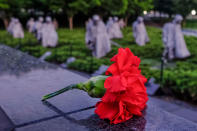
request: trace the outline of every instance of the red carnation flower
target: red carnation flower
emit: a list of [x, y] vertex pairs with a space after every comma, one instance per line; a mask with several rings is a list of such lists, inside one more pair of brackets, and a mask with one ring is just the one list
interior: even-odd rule
[[101, 99], [101, 101], [96, 104], [96, 108], [95, 113], [98, 114], [101, 119], [109, 119], [111, 123], [115, 124], [123, 122], [131, 118], [135, 115], [141, 116], [142, 115], [141, 111], [145, 108], [148, 98], [144, 84], [147, 80], [142, 74], [141, 76], [141, 72], [139, 69], [140, 59], [131, 52], [129, 48], [124, 49], [120, 48], [117, 55], [116, 55], [110, 60], [114, 62], [111, 66], [110, 66], [106, 72], [106, 76], [107, 75], [111, 74], [111, 76], [106, 79], [104, 85], [106, 89], [106, 93], [105, 94]]

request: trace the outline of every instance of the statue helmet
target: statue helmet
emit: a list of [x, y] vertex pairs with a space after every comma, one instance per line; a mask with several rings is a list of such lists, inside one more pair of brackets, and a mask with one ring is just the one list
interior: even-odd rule
[[47, 16], [46, 18], [46, 22], [52, 22], [52, 20], [50, 16]]
[[180, 22], [184, 19], [183, 18], [180, 14], [176, 14], [176, 16], [174, 18], [174, 22]]
[[93, 17], [93, 21], [99, 21], [100, 19], [100, 17], [98, 15], [94, 15]]
[[19, 23], [19, 19], [17, 18], [15, 18], [14, 22], [17, 23]]
[[115, 16], [114, 18], [114, 22], [117, 22], [118, 21], [118, 17]]
[[43, 17], [39, 17], [38, 20], [39, 22], [43, 22], [44, 18], [43, 20]]
[[137, 19], [138, 22], [143, 22], [143, 17], [139, 16]]

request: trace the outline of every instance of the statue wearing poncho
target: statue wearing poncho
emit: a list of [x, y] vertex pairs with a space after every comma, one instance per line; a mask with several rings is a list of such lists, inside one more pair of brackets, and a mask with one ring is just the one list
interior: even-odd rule
[[30, 33], [34, 32], [33, 31], [34, 25], [35, 23], [34, 18], [30, 18], [27, 23], [27, 28]]
[[90, 17], [86, 23], [86, 31], [85, 38], [86, 46], [90, 49], [92, 49], [91, 44], [91, 43], [93, 40], [91, 39], [93, 39], [91, 30], [93, 25], [93, 22], [91, 18]]
[[12, 30], [12, 34], [14, 38], [24, 38], [24, 32], [21, 24], [19, 20], [17, 19], [14, 20], [14, 25]]
[[108, 32], [110, 39], [116, 38], [120, 39], [118, 38], [123, 38], [123, 35], [119, 24], [118, 17], [114, 17], [114, 21], [112, 25], [111, 24], [111, 28], [110, 26]]
[[58, 41], [58, 37], [57, 33], [55, 29], [55, 27], [52, 22], [51, 17], [46, 17], [46, 22], [43, 26], [41, 31], [42, 37], [42, 46], [47, 47], [54, 47], [56, 46]]
[[112, 17], [109, 17], [107, 22], [106, 25], [107, 32], [109, 33], [109, 31], [112, 26], [114, 22]]
[[7, 29], [8, 33], [12, 34], [13, 32], [14, 23], [15, 19], [16, 18], [12, 17]]
[[149, 38], [144, 24], [143, 19], [142, 17], [138, 17], [136, 21], [134, 22], [132, 26], [133, 30], [133, 35], [135, 39], [135, 41], [139, 46], [143, 46], [144, 45], [148, 42], [149, 42]]
[[104, 56], [109, 52], [110, 52], [111, 48], [110, 40], [106, 30], [106, 28], [103, 22], [99, 17], [98, 15], [94, 15], [93, 18], [93, 25], [91, 29], [92, 35], [92, 40], [91, 45], [92, 43], [93, 56], [98, 57], [96, 58], [100, 58]]
[[33, 28], [33, 32], [34, 32], [37, 39], [38, 40], [40, 41], [41, 39], [41, 32], [43, 25], [43, 17], [39, 17], [38, 19], [34, 24]]
[[165, 46], [165, 49], [163, 54], [165, 58], [166, 56], [167, 58], [167, 59], [171, 60], [175, 58], [177, 58], [182, 59], [190, 56], [190, 53], [187, 48], [181, 28], [181, 23], [183, 19], [181, 15], [176, 15], [173, 21], [169, 23], [166, 23], [163, 28], [163, 42]]

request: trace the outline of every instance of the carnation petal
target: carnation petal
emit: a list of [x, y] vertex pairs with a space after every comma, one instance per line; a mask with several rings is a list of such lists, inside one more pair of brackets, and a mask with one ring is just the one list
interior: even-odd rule
[[112, 120], [114, 116], [118, 113], [119, 109], [118, 111], [118, 103], [107, 103], [100, 101], [102, 102], [97, 103], [95, 113], [102, 119], [107, 119]]
[[110, 66], [109, 67], [106, 72], [105, 74], [108, 75], [112, 74], [113, 75], [119, 74], [119, 71], [116, 63], [114, 63]]
[[140, 62], [140, 58], [139, 58], [132, 53], [129, 48], [119, 48], [118, 53], [119, 54], [115, 55], [111, 60], [111, 61], [115, 62], [107, 69], [106, 74], [107, 75], [111, 74], [113, 76], [109, 76], [105, 81], [104, 86], [106, 89], [106, 91], [100, 102], [96, 105], [96, 108], [95, 113], [98, 114], [101, 119], [109, 119], [111, 124], [115, 124], [123, 122], [131, 118], [135, 115], [141, 116], [142, 114], [141, 110], [142, 111], [145, 107], [148, 100], [148, 94], [147, 96], [145, 85], [144, 85], [147, 80], [141, 73], [141, 71], [139, 68]]
[[126, 90], [126, 89], [125, 85], [124, 87], [121, 81], [121, 79], [119, 75], [114, 75], [116, 76], [111, 76], [106, 79], [104, 85], [105, 89], [106, 88], [111, 92], [121, 92]]

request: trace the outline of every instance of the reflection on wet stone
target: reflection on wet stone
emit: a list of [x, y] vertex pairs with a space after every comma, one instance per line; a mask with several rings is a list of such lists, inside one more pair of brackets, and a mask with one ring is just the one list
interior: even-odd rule
[[[84, 126], [90, 131], [100, 130], [105, 131], [109, 131], [107, 130], [114, 131], [143, 131], [145, 130], [146, 120], [144, 116], [146, 115], [146, 109], [142, 112], [143, 114], [144, 115], [140, 117], [136, 116], [135, 116], [131, 119], [125, 122], [121, 123], [114, 125], [116, 124], [112, 124], [108, 123], [111, 121], [107, 120], [103, 120], [98, 117], [98, 115], [94, 114], [90, 115], [89, 117], [84, 119], [79, 119], [88, 116], [91, 111], [91, 110], [85, 108], [77, 110], [66, 113], [65, 113], [50, 103], [46, 101], [44, 104], [57, 113], [63, 116], [64, 116], [64, 118], [68, 120], [72, 123], [82, 126]], [[72, 112], [74, 113], [77, 112], [77, 115], [72, 116]], [[92, 108], [91, 106], [90, 109]], [[68, 114], [70, 114], [71, 112], [71, 115]], [[86, 110], [83, 110], [84, 109]]]
[[[109, 124], [109, 121], [100, 119], [97, 115], [94, 114], [94, 108], [92, 109], [83, 111], [75, 112], [77, 109], [82, 109], [87, 107], [88, 106], [92, 106], [88, 104], [94, 104], [92, 103], [86, 103], [86, 104], [78, 102], [78, 107], [76, 110], [76, 107], [71, 111], [66, 112], [64, 109], [67, 107], [68, 108], [72, 108], [72, 106], [67, 105], [68, 101], [64, 101], [61, 103], [64, 103], [64, 107], [60, 106], [62, 104], [60, 103], [54, 103], [54, 101], [51, 103], [62, 113], [58, 113], [58, 111], [54, 111], [59, 114], [63, 113], [64, 118], [74, 124], [81, 126], [86, 127], [86, 129], [91, 131], [95, 130], [108, 131], [108, 130], [113, 131], [145, 131], [143, 130], [149, 131], [153, 131], [162, 130], [160, 131], [166, 130], [170, 131], [177, 130], [181, 131], [188, 130], [194, 131], [197, 130], [197, 125], [194, 123], [183, 118], [176, 116], [164, 111], [161, 109], [155, 106], [153, 102], [151, 100], [147, 103], [147, 107], [143, 112], [143, 116], [141, 117], [134, 116], [133, 118], [123, 123], [118, 124], [114, 125]], [[82, 96], [80, 95], [84, 96], [79, 98], [87, 99], [91, 100], [91, 98], [83, 93], [83, 91], [72, 90], [76, 97], [75, 93], [79, 94], [76, 96]], [[67, 100], [69, 99], [65, 97], [70, 95], [71, 92], [68, 92], [63, 95], [58, 97], [64, 98], [62, 99]], [[73, 112], [75, 113], [70, 114], [66, 114], [69, 112]], [[83, 106], [80, 105], [83, 104]], [[74, 99], [73, 102], [75, 101]]]
[[88, 117], [90, 118], [84, 119], [77, 121], [77, 123], [84, 126], [90, 130], [90, 131], [97, 130], [102, 130], [109, 131], [107, 130], [116, 131], [123, 131], [121, 130], [128, 131], [144, 131], [145, 129], [145, 127], [146, 121], [144, 117], [139, 117], [135, 116], [131, 119], [123, 123], [118, 124], [114, 125], [110, 125], [108, 120], [102, 120], [96, 115], [91, 115], [93, 116]]

